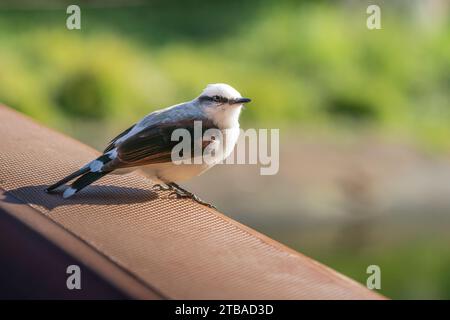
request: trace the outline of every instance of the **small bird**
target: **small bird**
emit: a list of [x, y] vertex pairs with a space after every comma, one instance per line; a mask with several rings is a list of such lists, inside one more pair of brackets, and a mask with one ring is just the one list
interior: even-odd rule
[[[208, 85], [198, 97], [193, 100], [150, 113], [135, 124], [111, 140], [102, 155], [88, 163], [83, 167], [47, 188], [45, 192], [51, 192], [60, 186], [77, 178], [64, 192], [63, 197], [68, 198], [107, 174], [122, 174], [139, 169], [145, 173], [153, 182], [155, 187], [161, 190], [170, 190], [179, 197], [190, 198], [202, 204], [211, 206], [177, 184], [178, 182], [185, 181], [201, 174], [230, 155], [238, 139], [239, 133], [239, 118], [243, 105], [252, 99], [242, 97], [240, 93], [228, 84], [217, 83]], [[207, 161], [177, 164], [172, 161], [172, 150], [179, 141], [172, 141], [172, 133], [177, 129], [186, 129], [191, 134], [194, 130], [195, 123], [201, 123], [202, 132], [211, 129], [216, 129], [222, 133], [221, 137], [208, 140], [202, 135], [199, 142], [192, 139], [192, 148], [197, 144], [204, 150], [212, 143], [221, 148], [211, 148], [217, 151], [210, 153], [212, 161]]]

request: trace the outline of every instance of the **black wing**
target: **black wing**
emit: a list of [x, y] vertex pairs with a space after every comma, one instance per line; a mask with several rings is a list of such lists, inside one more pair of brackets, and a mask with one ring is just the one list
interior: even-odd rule
[[105, 149], [103, 153], [106, 153], [112, 150], [115, 146], [115, 142], [119, 139], [127, 134], [133, 129], [136, 124], [133, 125], [121, 133], [110, 141], [108, 145]]
[[[194, 121], [201, 121], [197, 119], [190, 119], [177, 122], [153, 126], [146, 128], [122, 142], [117, 147], [117, 158], [110, 163], [110, 167], [115, 169], [123, 167], [130, 167], [158, 163], [172, 162], [172, 149], [181, 141], [172, 141], [171, 138], [174, 130], [182, 128], [188, 130], [192, 137], [194, 137]], [[203, 150], [212, 141], [196, 141], [191, 138], [191, 155], [194, 155], [193, 149], [195, 144], [199, 144]], [[202, 133], [211, 128], [218, 128], [210, 121], [206, 120], [202, 120]]]

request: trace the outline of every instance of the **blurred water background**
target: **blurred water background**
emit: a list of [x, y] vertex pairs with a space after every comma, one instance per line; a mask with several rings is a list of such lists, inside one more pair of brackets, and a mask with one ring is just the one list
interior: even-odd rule
[[[72, 1], [1, 0], [0, 5], [0, 101], [44, 123], [101, 150], [110, 138], [150, 111], [193, 98], [209, 83], [227, 82], [254, 100], [242, 113], [242, 128], [281, 128], [280, 172], [274, 176], [261, 176], [256, 165], [220, 166], [186, 185], [205, 199], [216, 204], [222, 212], [312, 257], [365, 284], [367, 265], [380, 265], [382, 273], [382, 293], [392, 298], [450, 298], [450, 5], [446, 0], [340, 1], [180, 1], [144, 0], [80, 1], [82, 30], [66, 29], [66, 8]], [[369, 4], [379, 4], [382, 15], [382, 30], [368, 30], [366, 9]]]

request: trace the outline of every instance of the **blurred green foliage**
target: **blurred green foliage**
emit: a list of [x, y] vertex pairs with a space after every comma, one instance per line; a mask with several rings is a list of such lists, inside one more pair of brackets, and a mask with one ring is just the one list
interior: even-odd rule
[[[332, 266], [337, 270], [346, 274], [351, 274], [353, 278], [361, 283], [365, 284], [369, 275], [366, 271], [367, 267], [375, 262], [381, 269], [381, 291], [390, 298], [405, 299], [442, 299], [447, 297], [450, 290], [450, 258], [447, 243], [434, 239], [428, 235], [407, 243], [401, 243], [391, 246], [385, 246], [355, 254], [349, 250], [330, 253], [315, 257], [320, 261]], [[417, 254], [421, 255], [419, 260]]]
[[266, 1], [250, 1], [243, 5], [239, 1], [199, 3], [195, 6], [182, 2], [150, 1], [137, 6], [82, 9], [82, 31], [70, 31], [65, 28], [65, 8], [38, 11], [13, 9], [0, 11], [0, 100], [53, 126], [62, 127], [77, 118], [99, 120], [122, 126], [155, 109], [193, 98], [209, 82], [228, 82], [255, 100], [243, 115], [244, 122], [273, 127], [294, 126], [305, 130], [346, 131], [353, 135], [360, 130], [375, 130], [378, 134], [406, 137], [425, 146], [445, 148], [449, 146], [450, 120], [449, 90], [450, 82], [450, 32], [448, 21], [431, 30], [418, 24], [415, 18], [397, 9], [383, 12], [383, 30], [371, 31], [366, 28], [365, 5], [350, 8], [325, 1], [299, 3], [294, 2], [270, 3]]

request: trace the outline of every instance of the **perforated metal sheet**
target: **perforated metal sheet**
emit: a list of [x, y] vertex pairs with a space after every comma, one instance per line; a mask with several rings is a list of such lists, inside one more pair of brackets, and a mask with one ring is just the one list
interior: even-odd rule
[[381, 297], [353, 281], [314, 261], [230, 219], [216, 211], [197, 204], [189, 199], [170, 199], [167, 192], [154, 192], [150, 190], [150, 181], [136, 173], [123, 176], [107, 176], [66, 201], [59, 195], [50, 195], [43, 192], [45, 187], [78, 168], [97, 155], [96, 151], [72, 139], [39, 125], [11, 110], [0, 106], [0, 187], [68, 230], [160, 293], [163, 297], [178, 299], [376, 299]]

